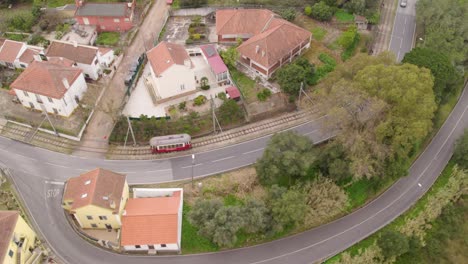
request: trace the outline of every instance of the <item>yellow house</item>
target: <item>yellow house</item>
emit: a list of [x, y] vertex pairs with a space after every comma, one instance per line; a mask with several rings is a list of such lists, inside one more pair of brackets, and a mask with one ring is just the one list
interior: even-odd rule
[[116, 173], [105, 169], [98, 168], [79, 176], [69, 179], [65, 187], [63, 198], [62, 207], [70, 213], [82, 228], [86, 229], [90, 228], [95, 229], [119, 229], [121, 226], [121, 217], [129, 195], [129, 190], [125, 175]]
[[40, 251], [35, 250], [36, 234], [21, 217], [18, 211], [0, 211], [0, 263], [7, 264], [11, 264], [15, 263], [22, 264], [27, 264], [32, 263], [38, 259], [41, 255]]

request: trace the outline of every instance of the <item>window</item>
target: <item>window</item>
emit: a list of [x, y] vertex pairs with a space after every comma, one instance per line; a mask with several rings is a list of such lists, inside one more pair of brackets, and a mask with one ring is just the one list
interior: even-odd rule
[[14, 253], [10, 248], [8, 255], [11, 257], [13, 257]]
[[154, 245], [148, 245], [149, 249], [155, 249]]
[[33, 103], [31, 102], [29, 102], [30, 108], [35, 109], [35, 107]]
[[22, 64], [20, 64], [21, 68], [26, 68], [26, 65]]
[[88, 220], [93, 220], [93, 217], [89, 215], [87, 216], [86, 216]]
[[58, 110], [55, 108], [53, 108], [54, 114], [58, 114]]
[[164, 248], [166, 247], [166, 244], [161, 244], [161, 247]]
[[142, 247], [139, 245], [135, 245], [135, 249], [136, 248], [138, 249]]
[[116, 18], [114, 20], [115, 23], [119, 23], [120, 21], [120, 19]]
[[180, 87], [181, 90], [185, 90], [185, 85], [183, 84], [181, 84]]
[[90, 225], [94, 228], [97, 228], [98, 226], [97, 225], [93, 223], [93, 224]]
[[53, 99], [49, 97], [47, 97], [49, 102], [53, 103]]
[[107, 216], [99, 216], [99, 219], [102, 220], [107, 220]]
[[25, 91], [23, 90], [24, 95], [27, 97], [29, 97], [29, 94]]

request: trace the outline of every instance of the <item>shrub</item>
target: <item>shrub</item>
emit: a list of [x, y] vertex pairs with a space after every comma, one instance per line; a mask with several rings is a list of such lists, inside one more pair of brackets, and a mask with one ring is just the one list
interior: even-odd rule
[[270, 196], [269, 198], [272, 216], [274, 223], [274, 228], [280, 232], [288, 227], [292, 227], [298, 224], [303, 222], [307, 211], [306, 196], [304, 192], [297, 188], [292, 188], [288, 190], [283, 187], [278, 187], [277, 185], [273, 185], [270, 191]]
[[458, 163], [460, 167], [464, 169], [468, 169], [468, 128], [464, 133], [462, 137], [458, 139], [456, 145], [453, 157], [454, 161]]
[[201, 95], [197, 96], [194, 100], [194, 105], [196, 106], [200, 106], [206, 103], [207, 99], [205, 96]]
[[42, 35], [37, 34], [33, 34], [28, 42], [28, 44], [33, 45], [37, 45], [39, 44], [43, 46], [48, 46], [50, 42], [50, 41], [41, 36]]
[[227, 100], [223, 102], [223, 104], [219, 107], [218, 112], [218, 118], [221, 125], [232, 124], [232, 123], [240, 121], [244, 116], [244, 112], [234, 100]]
[[190, 38], [189, 38], [184, 42], [188, 45], [192, 44], [195, 42]]
[[217, 97], [220, 99], [224, 101], [226, 101], [227, 97], [225, 92], [222, 92], [218, 93]]
[[258, 93], [257, 92], [257, 97], [259, 101], [263, 101], [262, 102], [267, 100], [271, 95], [271, 91], [269, 89], [265, 88], [263, 90]]
[[200, 40], [201, 38], [201, 34], [195, 33], [197, 34], [192, 34], [191, 37], [193, 40]]
[[387, 230], [382, 233], [377, 242], [378, 246], [382, 249], [383, 254], [387, 259], [392, 257], [401, 255], [409, 251], [409, 242], [407, 237], [399, 232]]
[[312, 7], [309, 5], [307, 5], [304, 10], [305, 15], [310, 16], [311, 16], [312, 11]]
[[296, 17], [296, 12], [294, 8], [288, 8], [280, 11], [280, 13], [281, 17], [288, 21], [294, 21], [294, 20]]
[[200, 81], [201, 88], [202, 90], [206, 90], [210, 89], [210, 85], [208, 83], [208, 78], [206, 77], [202, 77]]
[[330, 21], [333, 15], [333, 8], [329, 6], [325, 3], [322, 0], [321, 2], [314, 4], [312, 8], [311, 15], [314, 18], [320, 21]]
[[179, 110], [185, 110], [186, 108], [186, 102], [184, 101], [180, 103], [179, 104], [178, 106]]

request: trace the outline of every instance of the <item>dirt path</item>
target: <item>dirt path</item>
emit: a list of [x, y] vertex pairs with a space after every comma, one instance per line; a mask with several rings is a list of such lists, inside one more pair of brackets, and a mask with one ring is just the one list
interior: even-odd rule
[[[165, 15], [169, 8], [163, 0], [156, 0], [148, 13], [135, 38], [132, 44], [124, 50], [124, 58], [112, 80], [110, 82], [100, 103], [99, 109], [116, 109], [120, 107], [126, 90], [124, 83], [124, 79], [128, 73], [132, 62], [140, 55], [145, 52], [145, 48], [150, 48], [149, 45], [156, 36], [153, 32], [159, 32], [163, 26]], [[104, 157], [108, 148], [108, 139], [112, 131], [114, 122], [111, 116], [101, 110], [97, 110], [91, 120], [81, 141], [81, 145], [73, 154], [75, 155], [93, 157]]]

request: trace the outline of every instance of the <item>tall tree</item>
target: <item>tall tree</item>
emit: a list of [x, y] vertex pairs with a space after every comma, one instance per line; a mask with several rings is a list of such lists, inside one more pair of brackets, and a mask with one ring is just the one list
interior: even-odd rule
[[466, 129], [462, 137], [457, 141], [455, 150], [453, 156], [454, 161], [463, 169], [468, 169], [468, 129]]
[[307, 137], [299, 135], [297, 133], [288, 131], [273, 135], [262, 156], [257, 162], [255, 166], [260, 182], [264, 185], [270, 186], [274, 184], [278, 184], [284, 186], [290, 185], [307, 174], [307, 170], [310, 164], [313, 162], [312, 143]]

